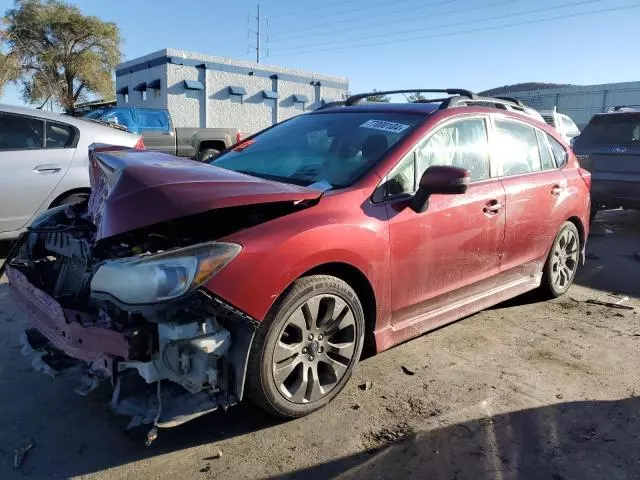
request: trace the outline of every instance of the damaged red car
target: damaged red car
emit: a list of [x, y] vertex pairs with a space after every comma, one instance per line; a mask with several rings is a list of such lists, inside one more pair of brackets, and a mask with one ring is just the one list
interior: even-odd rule
[[24, 350], [40, 369], [77, 375], [84, 393], [106, 380], [113, 384], [113, 410], [132, 416], [131, 425], [172, 426], [248, 397], [270, 412], [285, 417], [301, 417], [326, 405], [344, 388], [365, 346], [377, 352], [537, 287], [554, 297], [568, 291], [582, 259], [589, 226], [589, 176], [557, 133], [515, 100], [480, 97], [466, 90], [419, 90], [444, 97], [405, 104], [372, 103], [363, 94], [281, 123], [233, 146], [205, 164], [156, 153], [94, 146], [90, 152], [91, 197], [86, 203], [55, 208], [41, 215], [20, 240], [5, 264], [11, 290], [31, 326], [23, 335]]

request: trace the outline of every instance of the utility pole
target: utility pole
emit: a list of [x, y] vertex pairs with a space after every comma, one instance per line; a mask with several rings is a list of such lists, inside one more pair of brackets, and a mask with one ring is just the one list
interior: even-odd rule
[[255, 44], [250, 48], [254, 48], [256, 52], [256, 62], [260, 64], [262, 49], [261, 45], [263, 38], [268, 42], [269, 39], [268, 36], [265, 39], [262, 31], [263, 22], [266, 20], [265, 26], [269, 27], [268, 20], [266, 17], [261, 16], [260, 10], [260, 6], [258, 3], [257, 8], [257, 16], [255, 17], [256, 25], [256, 30], [250, 29], [249, 32], [249, 38], [253, 34], [256, 39]]
[[256, 18], [257, 22], [256, 43], [256, 62], [260, 64], [260, 49], [261, 25], [260, 8], [260, 4], [258, 4], [257, 7], [257, 16]]

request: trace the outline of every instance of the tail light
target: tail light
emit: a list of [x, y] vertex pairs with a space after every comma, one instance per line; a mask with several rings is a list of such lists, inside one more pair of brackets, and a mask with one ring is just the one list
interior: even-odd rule
[[246, 133], [244, 132], [238, 131], [236, 135], [236, 143], [238, 143], [242, 141], [246, 136]]
[[587, 170], [581, 167], [578, 167], [578, 172], [588, 188], [590, 191], [591, 185], [591, 173]]
[[146, 148], [143, 139], [143, 137], [140, 137], [134, 147], [137, 150], [145, 150]]

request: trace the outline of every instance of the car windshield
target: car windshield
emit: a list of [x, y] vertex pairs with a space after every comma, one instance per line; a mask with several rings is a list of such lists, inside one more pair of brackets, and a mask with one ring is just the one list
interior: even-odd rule
[[280, 124], [238, 145], [212, 160], [212, 165], [268, 179], [323, 189], [338, 188], [350, 185], [373, 166], [399, 141], [425, 118], [421, 115], [397, 113], [353, 112], [336, 112], [329, 113], [302, 115]]
[[640, 114], [632, 114], [626, 113], [624, 114], [598, 115], [594, 117], [581, 134], [579, 138], [579, 142], [584, 145], [588, 144], [597, 145], [629, 145], [640, 144]]

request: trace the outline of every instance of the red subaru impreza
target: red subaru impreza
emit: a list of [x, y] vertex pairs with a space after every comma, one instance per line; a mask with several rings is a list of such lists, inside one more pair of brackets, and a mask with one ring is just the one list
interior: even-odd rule
[[537, 287], [554, 297], [568, 290], [582, 259], [589, 226], [590, 178], [560, 136], [517, 101], [479, 97], [466, 90], [419, 90], [447, 94], [442, 98], [406, 104], [367, 103], [364, 95], [285, 121], [237, 144], [205, 164], [160, 154], [95, 146], [90, 153], [92, 194], [88, 203], [52, 209], [36, 219], [10, 256], [7, 270], [11, 288], [31, 327], [23, 335], [24, 349], [44, 369], [67, 369], [81, 375], [85, 392], [108, 378], [114, 385], [113, 409], [131, 415], [136, 422], [170, 427], [207, 412], [239, 402], [246, 395], [272, 413], [290, 418], [305, 415], [327, 405], [344, 387], [366, 343], [378, 351]]

